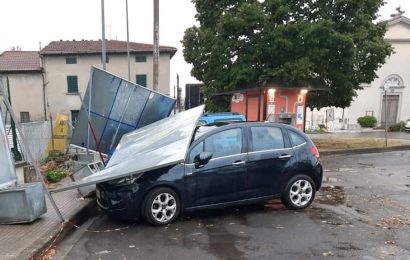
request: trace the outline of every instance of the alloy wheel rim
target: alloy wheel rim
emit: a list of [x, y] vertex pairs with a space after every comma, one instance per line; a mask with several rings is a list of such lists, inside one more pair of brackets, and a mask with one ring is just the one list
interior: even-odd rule
[[177, 208], [176, 203], [174, 196], [168, 193], [160, 193], [162, 194], [157, 195], [153, 201], [151, 207], [151, 212], [156, 221], [163, 223], [167, 222], [174, 217]]
[[305, 205], [309, 203], [312, 197], [313, 193], [313, 191], [312, 186], [310, 182], [306, 180], [298, 180], [292, 184], [289, 195], [291, 200], [293, 204], [299, 207], [305, 206]]

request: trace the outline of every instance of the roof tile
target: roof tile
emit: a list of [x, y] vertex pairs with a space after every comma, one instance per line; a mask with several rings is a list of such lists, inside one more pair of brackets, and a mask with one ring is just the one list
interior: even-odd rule
[[18, 72], [37, 71], [41, 71], [41, 61], [40, 57], [39, 52], [33, 51], [4, 51], [0, 56], [0, 72]]
[[[59, 41], [52, 41], [39, 52], [43, 55], [74, 54], [101, 53], [102, 45], [102, 41], [85, 40], [77, 41], [76, 40], [70, 41]], [[106, 40], [106, 49], [107, 53], [126, 53], [127, 47], [127, 41], [110, 40]], [[130, 52], [134, 53], [137, 52], [153, 52], [153, 45], [149, 44], [130, 42]], [[169, 52], [173, 54], [175, 53], [177, 49], [173, 47], [165, 46], [160, 46], [160, 52]]]

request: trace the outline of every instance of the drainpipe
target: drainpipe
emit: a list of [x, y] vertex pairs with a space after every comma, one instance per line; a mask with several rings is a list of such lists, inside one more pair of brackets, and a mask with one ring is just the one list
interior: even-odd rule
[[43, 101], [43, 105], [44, 121], [47, 121], [47, 110], [46, 93], [46, 85], [49, 83], [46, 83], [45, 78], [45, 65], [44, 67], [45, 61], [44, 63], [43, 57], [44, 56], [40, 55], [40, 62], [42, 81], [42, 91]]

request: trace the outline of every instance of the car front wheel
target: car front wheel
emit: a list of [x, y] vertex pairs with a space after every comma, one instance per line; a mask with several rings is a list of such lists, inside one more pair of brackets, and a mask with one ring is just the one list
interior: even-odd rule
[[315, 196], [316, 189], [315, 184], [309, 176], [305, 175], [298, 175], [290, 179], [287, 185], [282, 196], [282, 200], [283, 204], [290, 209], [304, 209], [308, 207], [313, 201]]
[[180, 201], [178, 196], [176, 192], [169, 188], [161, 187], [162, 188], [157, 188], [149, 192], [145, 198], [143, 206], [143, 215], [145, 220], [153, 225], [159, 226], [168, 224], [172, 222], [178, 218], [180, 210]]

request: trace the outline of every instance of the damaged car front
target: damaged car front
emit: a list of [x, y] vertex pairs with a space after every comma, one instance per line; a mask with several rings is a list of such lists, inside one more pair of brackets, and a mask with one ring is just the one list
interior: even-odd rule
[[[184, 189], [182, 180], [184, 175], [184, 167], [180, 164], [170, 166], [146, 172], [141, 175], [127, 177], [97, 184], [96, 188], [97, 202], [100, 209], [111, 217], [121, 220], [138, 220], [142, 218], [143, 197], [144, 199], [148, 192], [156, 186], [167, 187], [177, 191], [178, 193], [182, 193], [183, 187]], [[164, 214], [170, 216], [172, 212], [167, 212]]]

